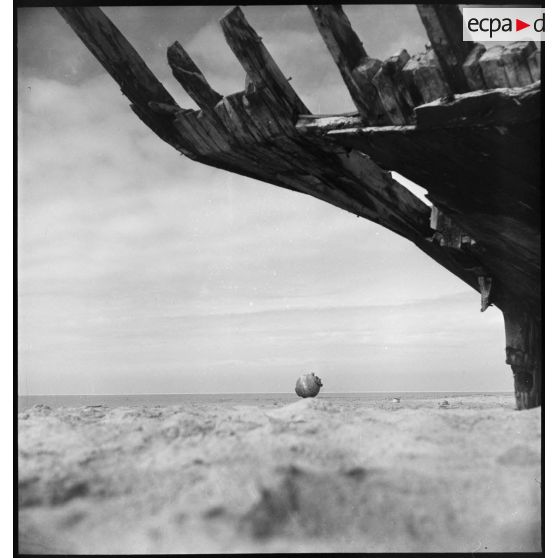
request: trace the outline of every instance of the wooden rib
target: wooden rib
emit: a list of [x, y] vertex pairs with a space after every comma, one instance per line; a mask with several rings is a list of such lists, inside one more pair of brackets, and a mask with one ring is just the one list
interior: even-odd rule
[[453, 93], [463, 93], [470, 89], [462, 66], [476, 43], [463, 40], [463, 17], [458, 5], [416, 4], [421, 19], [430, 40], [433, 49], [437, 56], [446, 81]]
[[488, 49], [479, 61], [482, 71], [485, 83], [489, 88], [508, 87], [521, 87], [529, 84], [537, 80], [532, 78], [529, 66], [529, 56], [537, 50], [534, 42], [514, 42], [504, 46], [498, 45]]
[[428, 103], [440, 98], [450, 95], [451, 91], [446, 81], [436, 53], [433, 49], [427, 49], [426, 53], [415, 54], [406, 64], [403, 69], [403, 76], [408, 89], [415, 105], [420, 105], [424, 103]]
[[178, 105], [173, 98], [154, 75], [133, 47], [104, 13], [97, 7], [56, 7], [58, 11], [79, 37], [82, 41], [120, 86], [123, 93], [136, 105], [145, 110], [149, 110], [148, 103], [152, 101], [172, 105]]
[[[257, 142], [259, 138], [253, 134], [243, 117], [244, 109], [243, 104], [244, 92], [240, 92], [227, 96], [215, 107], [215, 112], [226, 127], [230, 132], [231, 136], [241, 145], [250, 145]], [[242, 111], [239, 114], [239, 109]]]
[[427, 205], [407, 189], [391, 177], [391, 173], [382, 169], [370, 159], [366, 159], [360, 153], [353, 151], [340, 159], [341, 166], [345, 172], [349, 171], [354, 178], [375, 205], [380, 218], [375, 220], [384, 226], [411, 240], [427, 236], [430, 217], [430, 210]]
[[192, 109], [183, 109], [176, 105], [169, 105], [165, 103], [161, 103], [152, 101], [148, 102], [148, 107], [154, 112], [159, 114], [170, 115], [174, 115], [180, 112], [186, 111], [188, 112]]
[[373, 77], [372, 80], [378, 91], [384, 109], [389, 117], [390, 122], [395, 125], [399, 125], [410, 123], [413, 118], [413, 108], [414, 104], [412, 98], [404, 81], [402, 70], [410, 58], [409, 54], [403, 49], [383, 62], [380, 68]]
[[480, 59], [486, 51], [486, 47], [479, 43], [472, 49], [462, 66], [470, 91], [485, 89], [486, 85], [482, 74], [482, 70], [480, 66]]
[[261, 38], [249, 24], [245, 18], [240, 8], [236, 7], [229, 11], [220, 21], [226, 40], [228, 44], [248, 75], [250, 80], [256, 89], [266, 89], [272, 93], [275, 101], [278, 105], [286, 103], [289, 108], [299, 114], [310, 113], [309, 109], [306, 107], [279, 68], [264, 45]]
[[498, 88], [509, 87], [509, 83], [502, 59], [504, 49], [504, 45], [495, 45], [495, 46], [488, 48], [479, 61], [485, 83], [488, 88]]
[[529, 56], [527, 61], [532, 78], [534, 82], [540, 80], [541, 74], [540, 68], [541, 64], [541, 51], [538, 49], [529, 55]]
[[210, 111], [223, 97], [210, 86], [200, 70], [178, 41], [175, 41], [167, 50], [167, 56], [168, 62], [172, 70], [173, 75], [189, 95], [202, 110]]
[[132, 103], [130, 107], [135, 114], [139, 117], [141, 121], [160, 137], [164, 141], [176, 149], [185, 156], [197, 161], [208, 163], [199, 153], [190, 138], [179, 132], [168, 122], [172, 120], [172, 116], [168, 115], [161, 116], [155, 111], [145, 109]]
[[174, 106], [178, 112], [180, 108], [173, 98], [151, 71], [137, 52], [105, 14], [97, 7], [56, 7], [58, 11], [86, 46], [118, 84], [122, 92], [131, 102], [130, 106], [139, 118], [164, 141], [192, 159], [201, 160], [189, 142], [187, 146], [181, 144], [181, 136], [172, 125]]
[[378, 88], [373, 82], [373, 78], [381, 66], [381, 61], [368, 57], [362, 43], [352, 28], [347, 16], [339, 5], [309, 5], [310, 12], [321, 35], [338, 68], [358, 111], [365, 120], [370, 123], [390, 123], [391, 121], [383, 105]]
[[528, 42], [515, 42], [506, 44], [502, 58], [504, 64], [510, 87], [522, 87], [531, 84], [534, 80], [531, 75], [528, 59], [530, 55], [534, 53], [537, 49], [534, 41]]

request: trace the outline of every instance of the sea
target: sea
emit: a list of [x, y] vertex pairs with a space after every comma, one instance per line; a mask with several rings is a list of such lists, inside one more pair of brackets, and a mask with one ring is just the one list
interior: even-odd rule
[[[104, 395], [36, 395], [18, 396], [18, 412], [22, 412], [38, 404], [47, 405], [52, 408], [67, 407], [96, 406], [104, 405], [110, 408], [123, 407], [138, 407], [147, 406], [152, 407], [197, 404], [213, 404], [227, 406], [244, 405], [267, 406], [288, 404], [298, 401], [299, 397], [294, 393], [238, 393], [216, 394], [152, 394]], [[414, 392], [369, 392], [347, 393], [320, 393], [318, 397], [329, 401], [350, 402], [354, 404], [365, 404], [372, 401], [391, 400], [395, 398], [406, 399], [444, 399], [452, 397], [495, 396], [512, 396], [514, 392]]]

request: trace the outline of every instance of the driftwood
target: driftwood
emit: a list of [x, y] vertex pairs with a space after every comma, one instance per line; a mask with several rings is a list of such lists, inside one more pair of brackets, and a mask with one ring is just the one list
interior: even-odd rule
[[[540, 131], [540, 54], [533, 42], [491, 47], [461, 41], [462, 14], [456, 6], [418, 5], [419, 14], [432, 44], [425, 52], [411, 56], [404, 48], [384, 61], [369, 57], [340, 6], [313, 5], [308, 7], [358, 110], [346, 115], [311, 115], [238, 7], [231, 10], [220, 21], [228, 44], [247, 73], [245, 90], [225, 97], [214, 90], [179, 42], [168, 47], [168, 60], [174, 76], [199, 107], [198, 111], [182, 109], [147, 67], [139, 55], [99, 8], [58, 8], [59, 12], [119, 85], [137, 115], [165, 142], [196, 161], [312, 196], [377, 223], [406, 238], [481, 294], [481, 311], [494, 304], [504, 312], [506, 331], [506, 358], [514, 373], [518, 409], [539, 405], [542, 397], [540, 244], [541, 190]], [[395, 170], [425, 188], [434, 207], [429, 207], [390, 176]]]

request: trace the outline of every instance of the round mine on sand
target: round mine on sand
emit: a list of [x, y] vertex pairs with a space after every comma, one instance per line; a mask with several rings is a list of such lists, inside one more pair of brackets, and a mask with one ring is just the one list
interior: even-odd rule
[[320, 389], [323, 385], [321, 379], [313, 373], [307, 373], [309, 374], [304, 374], [296, 381], [295, 391], [297, 395], [304, 398], [309, 397], [315, 397], [319, 393]]

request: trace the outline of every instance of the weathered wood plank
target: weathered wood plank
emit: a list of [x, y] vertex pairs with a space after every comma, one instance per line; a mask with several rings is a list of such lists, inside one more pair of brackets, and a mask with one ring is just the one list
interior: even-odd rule
[[368, 57], [363, 45], [354, 31], [346, 15], [340, 5], [308, 5], [309, 9], [317, 28], [338, 68], [358, 111], [365, 120], [370, 123], [384, 123], [389, 124], [391, 121], [383, 105], [377, 85], [373, 83], [373, 78], [381, 66], [381, 61]]
[[261, 38], [248, 23], [240, 8], [236, 7], [228, 11], [220, 21], [227, 43], [245, 70], [256, 89], [262, 88], [272, 92], [277, 105], [285, 104], [292, 110], [298, 114], [305, 114], [310, 112], [281, 71], [264, 45]]
[[191, 110], [187, 109], [183, 109], [176, 105], [170, 105], [165, 103], [161, 103], [150, 101], [147, 106], [154, 112], [158, 114], [169, 115], [174, 115], [180, 112], [189, 111]]
[[378, 90], [384, 109], [388, 115], [391, 122], [396, 125], [406, 124], [412, 121], [413, 115], [413, 102], [410, 94], [407, 89], [402, 72], [403, 68], [410, 58], [409, 54], [403, 49], [383, 62], [381, 66], [372, 79]]
[[476, 44], [474, 48], [470, 52], [463, 65], [463, 71], [468, 84], [468, 86], [471, 91], [485, 89], [486, 85], [484, 80], [480, 63], [480, 59], [486, 51], [486, 47], [481, 44]]
[[510, 87], [522, 87], [531, 84], [534, 80], [531, 76], [528, 59], [531, 54], [537, 50], [534, 42], [514, 42], [506, 45], [502, 57], [503, 62]]
[[248, 95], [246, 93], [242, 101], [256, 128], [268, 139], [284, 135], [288, 136], [295, 133], [295, 129], [294, 125], [297, 114], [292, 108], [286, 110], [284, 105], [278, 104], [277, 100], [272, 91], [267, 88], [260, 88]]
[[[339, 159], [343, 167], [357, 179], [357, 183], [363, 184], [366, 192], [377, 205], [379, 211], [383, 213], [382, 225], [396, 231], [404, 237], [411, 239], [418, 237], [425, 238], [429, 227], [430, 208], [416, 196], [392, 178], [391, 173], [387, 172], [371, 160], [363, 158], [359, 153], [351, 152]], [[377, 204], [382, 204], [386, 209], [379, 208]]]
[[244, 92], [240, 92], [224, 97], [215, 107], [214, 111], [225, 127], [229, 132], [231, 137], [240, 145], [248, 146], [258, 141], [258, 136], [254, 136], [250, 130], [242, 115], [235, 110], [235, 107], [242, 107], [242, 101], [244, 96]]
[[463, 17], [458, 5], [440, 4], [416, 4], [421, 19], [430, 40], [432, 47], [436, 54], [446, 82], [453, 93], [462, 93], [469, 90], [469, 84], [463, 69], [463, 65], [474, 46], [473, 42], [463, 41]]
[[197, 152], [204, 156], [211, 157], [216, 150], [214, 145], [203, 129], [200, 128], [196, 116], [197, 116], [196, 112], [187, 112], [182, 113], [178, 113], [173, 122], [174, 126], [185, 136], [189, 137]]
[[173, 98], [151, 71], [137, 52], [105, 14], [98, 7], [56, 7], [58, 11], [87, 47], [119, 85], [122, 91], [134, 104], [147, 110], [149, 101], [164, 103], [168, 105], [178, 105]]
[[457, 249], [461, 249], [463, 245], [469, 245], [474, 244], [474, 240], [466, 233], [461, 228], [457, 227], [450, 217], [442, 212], [434, 205], [431, 210], [430, 225], [435, 232], [432, 238], [441, 245]]
[[528, 56], [528, 64], [531, 75], [534, 82], [541, 79], [541, 52], [538, 48]]
[[201, 161], [201, 159], [196, 151], [195, 147], [191, 141], [187, 141], [182, 133], [177, 133], [176, 129], [169, 123], [172, 121], [173, 116], [168, 114], [162, 115], [151, 109], [131, 103], [130, 108], [140, 119], [147, 126], [164, 141], [172, 146], [183, 154], [197, 161]]
[[[475, 128], [424, 128], [410, 127], [390, 129], [379, 128], [353, 130], [337, 130], [329, 132], [327, 136], [342, 145], [351, 146], [369, 155], [383, 167], [395, 170], [417, 183], [444, 196], [457, 195], [469, 207], [477, 207], [480, 212], [499, 214], [526, 220], [536, 220], [540, 201], [540, 185], [518, 171], [531, 158], [528, 154], [522, 157], [516, 151], [510, 156], [503, 154], [499, 143], [495, 142], [491, 149], [483, 136], [479, 144]], [[516, 127], [523, 127], [520, 122]], [[531, 139], [525, 138], [526, 143]]]
[[478, 61], [481, 67], [483, 78], [487, 88], [497, 88], [508, 87], [510, 86], [503, 62], [502, 58], [504, 51], [504, 46], [500, 45], [495, 45], [495, 46], [488, 48]]
[[406, 84], [413, 99], [414, 105], [421, 105], [451, 94], [451, 90], [446, 82], [441, 68], [435, 52], [430, 48], [424, 53], [419, 54], [412, 56], [403, 69], [403, 74]]
[[201, 71], [177, 40], [167, 50], [167, 59], [172, 71], [173, 75], [189, 95], [202, 110], [211, 111], [216, 104], [224, 97], [211, 88]]
[[344, 116], [330, 116], [308, 115], [300, 115], [296, 124], [297, 131], [304, 134], [306, 133], [315, 134], [325, 134], [330, 131], [336, 129], [360, 127], [365, 125], [361, 117], [356, 115]]
[[449, 99], [440, 99], [421, 106], [415, 109], [417, 127], [423, 128], [471, 126], [480, 125], [485, 127], [491, 125], [503, 125], [532, 120], [540, 117], [541, 107], [541, 94], [540, 83], [535, 83], [519, 89], [503, 88], [490, 90], [476, 91], [459, 95]]
[[536, 46], [534, 42], [515, 42], [505, 46], [498, 45], [488, 49], [479, 60], [485, 82], [488, 88], [509, 87], [521, 87], [529, 84], [537, 80], [532, 78], [529, 68], [529, 56], [536, 50]]
[[173, 98], [147, 66], [138, 53], [105, 14], [98, 7], [57, 7], [56, 9], [75, 32], [84, 44], [103, 66], [120, 87], [121, 91], [131, 102], [130, 106], [137, 116], [162, 139], [183, 153], [193, 158], [198, 157], [190, 144], [186, 146], [180, 144], [180, 139], [172, 125], [173, 107], [180, 108]]
[[525, 409], [534, 407], [542, 404], [542, 384], [543, 380], [542, 365], [543, 358], [542, 349], [543, 342], [542, 331], [542, 323], [540, 313], [517, 301], [510, 300], [503, 311], [505, 328], [506, 344], [506, 363], [511, 365], [514, 376], [516, 403], [518, 409]]

